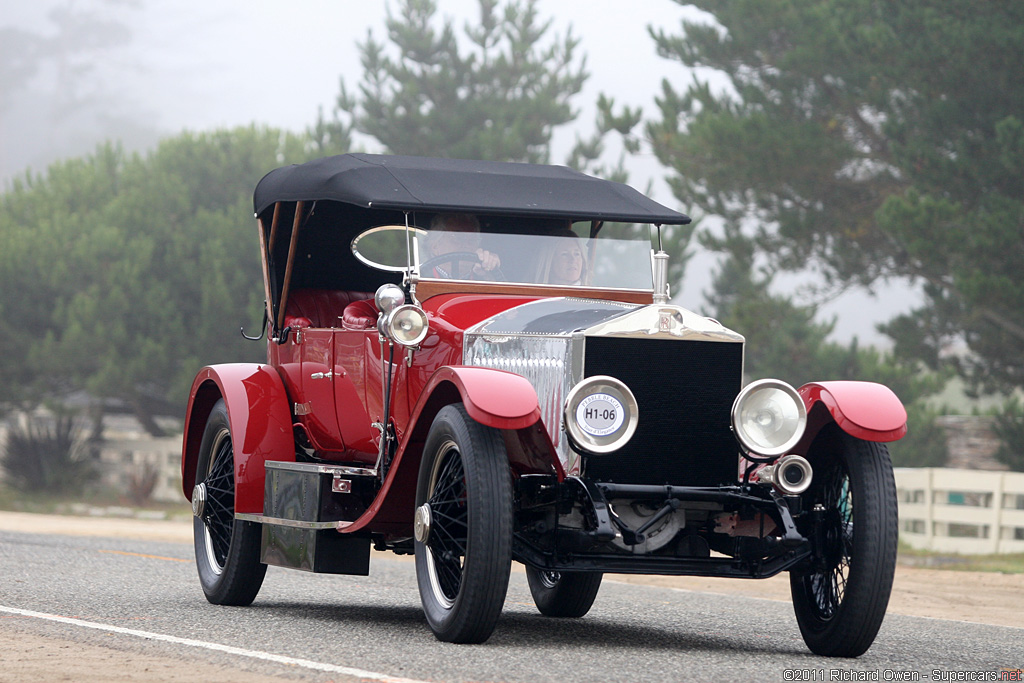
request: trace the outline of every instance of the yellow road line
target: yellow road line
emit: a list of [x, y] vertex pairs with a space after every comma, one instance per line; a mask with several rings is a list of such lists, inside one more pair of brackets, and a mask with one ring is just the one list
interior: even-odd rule
[[141, 557], [151, 559], [156, 559], [177, 562], [182, 562], [191, 563], [191, 560], [187, 559], [175, 558], [130, 552], [111, 550], [98, 550], [102, 553], [116, 554], [130, 556]]

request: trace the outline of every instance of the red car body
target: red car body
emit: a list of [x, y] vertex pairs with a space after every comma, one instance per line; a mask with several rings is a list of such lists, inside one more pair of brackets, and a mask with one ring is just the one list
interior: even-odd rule
[[[510, 561], [526, 563], [538, 608], [553, 616], [580, 616], [591, 606], [603, 572], [696, 574], [759, 578], [790, 571], [800, 629], [814, 652], [851, 656], [868, 648], [885, 612], [895, 540], [894, 491], [884, 446], [906, 433], [906, 414], [897, 397], [883, 385], [850, 381], [814, 381], [797, 390], [772, 379], [741, 387], [743, 337], [669, 302], [660, 251], [640, 286], [599, 283], [600, 230], [606, 221], [678, 225], [690, 220], [625, 187], [554, 167], [349, 154], [271, 172], [256, 189], [266, 300], [267, 363], [210, 365], [196, 375], [186, 412], [182, 465], [183, 492], [193, 503], [199, 576], [210, 602], [242, 605], [255, 599], [266, 563], [334, 573], [367, 573], [369, 547], [415, 554], [427, 619], [438, 638], [460, 642], [484, 641], [494, 627], [505, 587], [477, 600], [464, 587], [496, 583], [479, 566]], [[416, 228], [453, 213], [479, 215], [479, 234], [510, 274], [445, 280], [430, 265], [432, 232]], [[577, 285], [552, 285], [523, 275], [542, 247], [558, 239], [590, 264]], [[404, 254], [396, 266], [378, 263], [359, 250], [374, 237], [399, 236]], [[849, 576], [850, 560], [870, 539], [885, 551], [867, 558], [870, 580]], [[854, 612], [849, 600], [863, 600], [861, 583], [883, 587], [870, 617]], [[882, 486], [880, 503], [863, 491]], [[442, 258], [476, 259], [472, 250]], [[444, 486], [460, 493], [442, 501]]]

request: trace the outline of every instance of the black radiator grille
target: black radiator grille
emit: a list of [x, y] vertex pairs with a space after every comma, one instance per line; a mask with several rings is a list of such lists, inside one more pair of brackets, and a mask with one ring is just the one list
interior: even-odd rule
[[587, 337], [585, 343], [584, 372], [586, 376], [609, 375], [622, 381], [631, 389], [639, 405], [639, 419], [636, 432], [628, 444], [610, 455], [587, 457], [583, 475], [592, 480], [630, 484], [669, 484], [683, 486], [714, 486], [736, 482], [738, 447], [730, 429], [730, 409], [741, 386], [742, 343]]

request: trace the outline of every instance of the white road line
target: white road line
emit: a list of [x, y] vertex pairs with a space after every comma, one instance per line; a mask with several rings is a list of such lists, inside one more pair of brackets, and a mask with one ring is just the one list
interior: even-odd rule
[[27, 610], [0, 605], [0, 612], [61, 623], [115, 633], [210, 650], [319, 671], [339, 674], [389, 683], [427, 683], [413, 679], [402, 678], [356, 668], [335, 665], [295, 658], [264, 652], [156, 633], [124, 628], [116, 626]]

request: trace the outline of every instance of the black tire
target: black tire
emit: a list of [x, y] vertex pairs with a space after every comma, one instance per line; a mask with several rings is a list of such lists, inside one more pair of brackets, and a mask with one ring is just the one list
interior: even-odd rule
[[790, 578], [794, 608], [802, 636], [809, 649], [818, 655], [836, 657], [858, 657], [871, 646], [884, 618], [892, 586], [897, 551], [898, 529], [897, 499], [894, 478], [887, 447], [883, 444], [859, 440], [831, 427], [817, 438], [808, 456], [815, 468], [812, 487], [804, 496], [805, 510], [812, 510], [814, 505], [824, 506], [822, 522], [804, 529], [805, 533], [815, 533], [818, 538], [812, 539], [820, 550], [815, 568], [802, 573], [792, 572]]
[[499, 431], [482, 426], [468, 416], [461, 403], [443, 407], [434, 420], [427, 438], [420, 467], [416, 498], [418, 521], [424, 509], [429, 509], [429, 531], [422, 541], [418, 532], [415, 547], [417, 580], [424, 611], [430, 628], [439, 640], [458, 643], [480, 643], [490, 638], [501, 612], [508, 585], [511, 563], [512, 513], [511, 481], [504, 442]]
[[579, 618], [588, 613], [594, 602], [599, 591], [603, 575], [598, 572], [556, 572], [544, 571], [527, 566], [526, 571], [530, 590], [538, 610], [545, 616], [567, 618]]
[[259, 561], [260, 555], [261, 531], [259, 524], [235, 520], [235, 492], [233, 447], [226, 408], [222, 399], [214, 405], [205, 427], [198, 457], [196, 482], [204, 488], [205, 498], [200, 513], [194, 519], [194, 544], [197, 567], [201, 585], [208, 601], [214, 604], [244, 606], [252, 603], [261, 588], [267, 567]]

